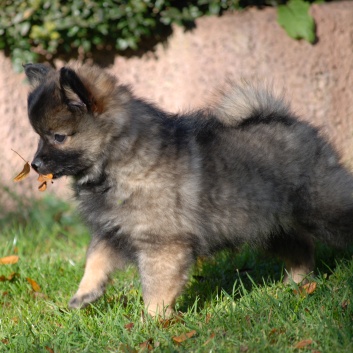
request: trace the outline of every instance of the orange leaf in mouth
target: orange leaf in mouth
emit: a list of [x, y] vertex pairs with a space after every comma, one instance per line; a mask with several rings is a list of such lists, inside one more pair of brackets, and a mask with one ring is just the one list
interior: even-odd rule
[[53, 178], [53, 174], [46, 174], [48, 175], [39, 174], [38, 178], [37, 180], [42, 183], [45, 181], [52, 180]]
[[40, 174], [39, 175], [37, 180], [41, 183], [38, 188], [38, 190], [43, 192], [44, 191], [47, 189], [47, 181], [52, 180], [53, 178], [53, 174], [49, 173], [51, 174], [44, 175]]
[[43, 192], [44, 191], [47, 189], [47, 182], [45, 181], [43, 182], [39, 185], [38, 190]]
[[13, 182], [17, 182], [20, 181], [24, 179], [29, 175], [30, 171], [30, 167], [29, 162], [26, 162], [26, 163], [23, 168], [21, 172], [13, 179], [15, 181]]
[[[15, 152], [24, 162], [25, 160], [25, 164], [22, 170], [13, 180], [16, 182], [20, 181], [26, 178], [29, 174], [31, 170], [31, 168], [29, 162], [24, 159], [19, 153], [13, 150], [11, 151]], [[44, 174], [39, 174], [38, 179], [37, 179], [40, 184], [38, 188], [39, 191], [45, 191], [47, 188], [47, 182], [50, 181], [53, 183], [52, 179], [54, 178], [54, 174], [48, 173], [50, 174], [42, 175]]]

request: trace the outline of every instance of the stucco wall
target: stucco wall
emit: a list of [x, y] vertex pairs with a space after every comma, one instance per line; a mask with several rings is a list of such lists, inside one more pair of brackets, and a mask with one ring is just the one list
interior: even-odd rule
[[[318, 42], [314, 45], [301, 41], [293, 41], [276, 22], [276, 10], [269, 8], [262, 10], [250, 9], [241, 13], [227, 14], [221, 17], [206, 17], [198, 20], [196, 29], [185, 33], [182, 28], [176, 27], [167, 44], [157, 46], [155, 53], [149, 53], [140, 58], [132, 58], [116, 57], [110, 71], [119, 77], [120, 82], [130, 84], [134, 87], [135, 93], [157, 103], [169, 111], [176, 112], [200, 107], [210, 99], [213, 88], [218, 87], [228, 79], [236, 80], [242, 77], [271, 81], [277, 89], [285, 88], [287, 98], [292, 104], [293, 109], [304, 119], [322, 127], [341, 152], [345, 163], [353, 165], [353, 2], [346, 1], [330, 4], [314, 5], [311, 11], [317, 24]], [[22, 168], [23, 163], [11, 148], [19, 152], [24, 158], [31, 160], [37, 144], [37, 137], [32, 131], [26, 116], [26, 99], [28, 88], [23, 75], [14, 73], [9, 59], [0, 52], [0, 117], [1, 121], [0, 138], [0, 184], [9, 186], [15, 193], [39, 195], [34, 174], [22, 183], [13, 184], [12, 179]], [[64, 197], [68, 197], [67, 181], [63, 179], [55, 182], [50, 188], [49, 192], [55, 192]], [[3, 192], [0, 196], [0, 208], [10, 205], [8, 196]]]

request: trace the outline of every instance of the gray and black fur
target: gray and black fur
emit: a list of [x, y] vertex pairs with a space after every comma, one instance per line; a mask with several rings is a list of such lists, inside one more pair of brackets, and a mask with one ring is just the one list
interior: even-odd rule
[[353, 213], [353, 176], [341, 165], [338, 154], [316, 128], [296, 118], [281, 98], [275, 98], [267, 89], [259, 89], [249, 84], [235, 85], [219, 97], [219, 103], [208, 109], [182, 115], [170, 115], [144, 100], [135, 97], [127, 87], [118, 84], [115, 78], [95, 66], [69, 65], [58, 71], [46, 66], [29, 64], [24, 67], [33, 88], [28, 99], [28, 111], [31, 124], [41, 138], [32, 166], [41, 174], [68, 175], [73, 176], [73, 185], [80, 210], [92, 232], [92, 241], [88, 251], [85, 273], [78, 290], [70, 302], [70, 307], [81, 307], [95, 300], [102, 295], [109, 276], [115, 270], [130, 262], [137, 264], [141, 277], [145, 304], [152, 315], [166, 311], [170, 313], [187, 280], [188, 270], [198, 255], [209, 255], [220, 249], [238, 247], [245, 243], [263, 249], [284, 259], [289, 276], [298, 283], [314, 268], [314, 239], [338, 246], [344, 246], [352, 240]]

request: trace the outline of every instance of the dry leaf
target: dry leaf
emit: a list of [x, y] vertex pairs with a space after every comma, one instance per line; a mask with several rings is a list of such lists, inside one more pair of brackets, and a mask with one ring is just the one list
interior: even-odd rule
[[47, 181], [51, 181], [53, 184], [52, 178], [53, 180], [53, 174], [46, 174], [48, 175], [39, 174], [37, 181], [41, 183], [38, 188], [38, 190], [43, 192], [44, 191], [47, 189]]
[[9, 344], [9, 340], [5, 338], [6, 339], [2, 339], [1, 342], [4, 344]]
[[309, 283], [308, 283], [302, 286], [303, 290], [306, 290], [304, 291], [308, 294], [311, 294], [316, 290], [317, 284], [316, 282], [311, 282]]
[[25, 164], [22, 170], [14, 179], [13, 178], [14, 182], [16, 182], [20, 181], [27, 177], [30, 172], [31, 169], [28, 161], [27, 161], [17, 152], [13, 150], [11, 151], [15, 152], [25, 163]]
[[23, 168], [21, 172], [13, 179], [15, 181], [13, 182], [17, 182], [20, 181], [24, 179], [29, 175], [30, 171], [30, 167], [29, 162], [26, 162], [26, 163]]
[[344, 300], [341, 304], [342, 309], [346, 310], [348, 306], [350, 303], [350, 301], [348, 300]]
[[142, 349], [147, 349], [149, 351], [153, 350], [153, 339], [151, 338], [145, 341], [138, 345]]
[[45, 294], [41, 292], [37, 292], [33, 291], [31, 294], [33, 298], [38, 299], [48, 299], [48, 296]]
[[38, 178], [37, 179], [38, 182], [43, 183], [45, 181], [49, 181], [53, 179], [53, 174], [46, 174], [48, 175], [39, 174]]
[[27, 277], [26, 280], [31, 284], [32, 288], [35, 292], [40, 292], [41, 290], [41, 289], [37, 282], [32, 279]]
[[184, 322], [182, 313], [178, 313], [178, 314], [173, 316], [173, 317], [167, 319], [159, 318], [159, 322], [162, 326], [164, 328], [168, 328], [170, 326], [180, 322]]
[[8, 256], [6, 257], [0, 258], [0, 265], [5, 264], [14, 264], [18, 262], [19, 258], [19, 256], [15, 255], [10, 255], [12, 256]]
[[130, 346], [126, 344], [120, 343], [118, 347], [118, 352], [127, 353], [137, 353], [137, 350]]
[[211, 334], [208, 340], [206, 340], [206, 342], [202, 345], [205, 346], [214, 339], [215, 335], [215, 333], [211, 333]]
[[47, 188], [47, 182], [45, 181], [41, 183], [38, 188], [39, 191], [45, 191]]
[[15, 278], [20, 276], [19, 273], [15, 272], [13, 272], [8, 276], [1, 275], [0, 278], [0, 282], [9, 281], [13, 280]]
[[196, 330], [193, 330], [189, 332], [181, 335], [180, 336], [176, 336], [172, 337], [173, 341], [178, 344], [179, 344], [192, 337], [197, 334]]
[[134, 327], [134, 323], [132, 322], [129, 323], [125, 325], [124, 324], [124, 328], [128, 330], [128, 331], [132, 331], [130, 330]]
[[45, 348], [48, 352], [53, 353], [54, 353], [54, 350], [48, 346], [45, 346]]
[[310, 339], [306, 339], [304, 340], [303, 340], [297, 343], [294, 347], [294, 348], [299, 349], [305, 348], [307, 346], [313, 343], [314, 342]]
[[[21, 181], [29, 175], [31, 169], [28, 161], [27, 161], [17, 152], [13, 150], [19, 157], [25, 161], [25, 164], [22, 171], [14, 178], [15, 183], [16, 182]], [[39, 191], [45, 191], [47, 188], [47, 181], [52, 181], [52, 180], [54, 176], [51, 173], [46, 175], [40, 174], [39, 175], [37, 180], [40, 182], [39, 188], [38, 186]]]
[[309, 295], [311, 294], [316, 290], [317, 284], [316, 282], [311, 282], [309, 283], [308, 283], [299, 287], [299, 291], [295, 290], [293, 290], [294, 295], [295, 294], [299, 294], [303, 296], [306, 296], [308, 293]]

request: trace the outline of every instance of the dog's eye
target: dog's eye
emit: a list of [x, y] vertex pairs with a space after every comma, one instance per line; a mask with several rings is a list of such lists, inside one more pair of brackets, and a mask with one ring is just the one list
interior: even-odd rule
[[55, 141], [61, 143], [65, 141], [66, 137], [66, 135], [56, 134], [54, 134], [54, 137]]

